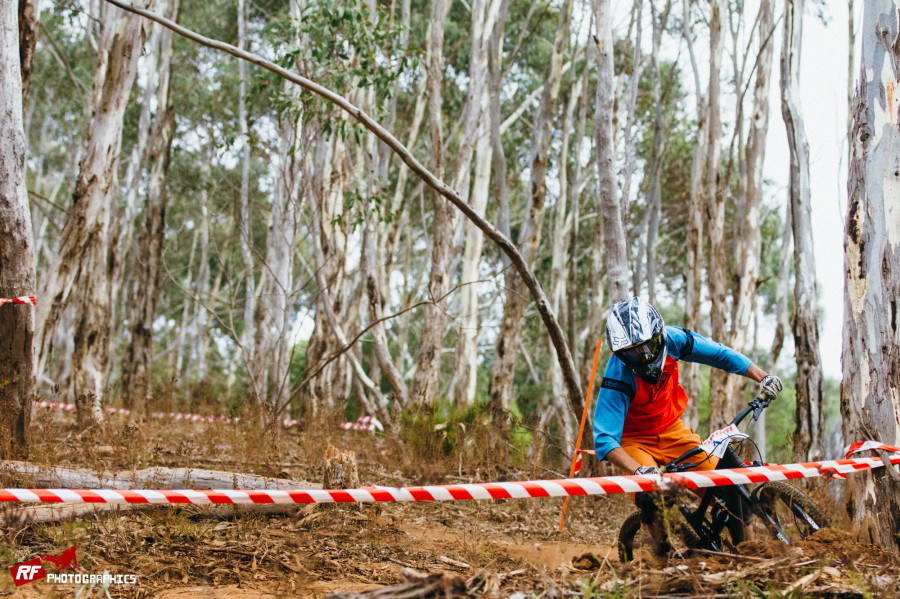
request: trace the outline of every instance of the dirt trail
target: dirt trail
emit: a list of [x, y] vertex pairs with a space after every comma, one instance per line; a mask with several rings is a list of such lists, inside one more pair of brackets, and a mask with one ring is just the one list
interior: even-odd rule
[[471, 538], [465, 532], [439, 524], [423, 526], [406, 525], [399, 527], [424, 548], [429, 545], [434, 551], [444, 550], [445, 554], [461, 548], [467, 551], [481, 549], [498, 554], [502, 554], [513, 560], [518, 560], [539, 567], [543, 566], [553, 570], [577, 557], [591, 552], [601, 558], [615, 559], [614, 549], [611, 545], [582, 543], [563, 541], [538, 541], [517, 535], [505, 535], [493, 533], [479, 533], [477, 540]]

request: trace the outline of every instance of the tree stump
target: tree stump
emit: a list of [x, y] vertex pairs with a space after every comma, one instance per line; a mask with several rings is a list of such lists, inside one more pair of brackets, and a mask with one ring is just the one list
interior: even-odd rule
[[[359, 488], [360, 484], [357, 464], [354, 451], [341, 451], [334, 447], [329, 445], [326, 451], [323, 472], [323, 489], [348, 489]], [[362, 506], [358, 503], [348, 504], [351, 509], [361, 511]]]

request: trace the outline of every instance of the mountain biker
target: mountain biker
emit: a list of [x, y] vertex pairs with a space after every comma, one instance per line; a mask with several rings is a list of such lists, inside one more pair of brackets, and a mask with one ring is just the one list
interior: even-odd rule
[[[715, 366], [730, 373], [741, 374], [759, 383], [761, 392], [774, 397], [782, 390], [782, 382], [777, 376], [769, 375], [741, 353], [689, 330], [665, 325], [658, 311], [642, 298], [634, 298], [616, 303], [611, 309], [607, 319], [607, 337], [613, 353], [607, 364], [597, 397], [593, 423], [595, 449], [599, 460], [605, 459], [631, 474], [659, 474], [658, 466], [674, 459], [701, 444], [699, 436], [688, 428], [681, 418], [689, 399], [679, 383], [678, 360]], [[715, 467], [717, 460], [700, 454], [701, 463], [694, 470], [709, 470]]]
[[[678, 360], [710, 365], [730, 373], [741, 374], [759, 383], [761, 392], [774, 397], [782, 390], [782, 381], [776, 376], [768, 374], [741, 353], [689, 330], [665, 325], [658, 311], [642, 298], [635, 297], [612, 305], [607, 320], [607, 337], [613, 353], [607, 363], [598, 394], [593, 421], [594, 441], [597, 459], [605, 459], [630, 474], [646, 475], [661, 474], [658, 466], [669, 462], [701, 444], [701, 438], [686, 426], [681, 417], [689, 399], [679, 382]], [[693, 470], [712, 470], [719, 460], [702, 452], [693, 459], [698, 463]], [[646, 494], [635, 495], [635, 503], [642, 507], [651, 507]], [[660, 535], [652, 521], [647, 521], [655, 541]]]

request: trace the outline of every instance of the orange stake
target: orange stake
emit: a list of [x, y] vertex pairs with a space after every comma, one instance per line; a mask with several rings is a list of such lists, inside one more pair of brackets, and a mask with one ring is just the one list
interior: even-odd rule
[[[576, 464], [589, 408], [591, 402], [593, 385], [602, 343], [602, 338], [598, 340], [595, 353], [588, 390], [584, 403], [584, 407], [570, 469], [569, 478], [573, 477], [575, 473]], [[565, 516], [569, 499], [569, 495], [564, 500], [559, 526], [559, 533], [563, 530]]]

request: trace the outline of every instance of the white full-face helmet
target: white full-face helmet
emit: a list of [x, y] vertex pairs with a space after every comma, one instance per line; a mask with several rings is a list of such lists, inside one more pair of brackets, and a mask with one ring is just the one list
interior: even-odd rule
[[610, 310], [606, 324], [608, 341], [614, 354], [637, 376], [651, 385], [656, 385], [660, 380], [666, 356], [666, 342], [665, 327], [662, 317], [654, 307], [638, 297], [616, 303]]

